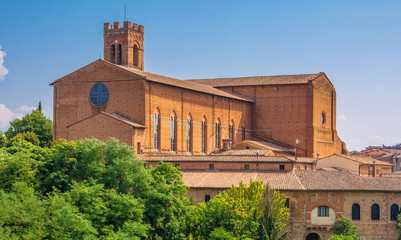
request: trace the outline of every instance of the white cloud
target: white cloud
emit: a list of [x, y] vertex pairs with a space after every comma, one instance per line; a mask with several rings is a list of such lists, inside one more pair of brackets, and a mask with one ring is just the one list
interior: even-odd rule
[[18, 110], [19, 112], [26, 113], [30, 113], [34, 110], [38, 108], [36, 107], [32, 107], [24, 105], [23, 105], [19, 107]]
[[0, 129], [6, 128], [9, 124], [9, 122], [15, 118], [15, 114], [8, 108], [3, 104], [0, 104]]
[[0, 44], [0, 81], [4, 80], [6, 75], [9, 73], [7, 68], [5, 68], [4, 64], [3, 66], [4, 62], [4, 57], [6, 56], [6, 52], [2, 51], [1, 52], [2, 47]]
[[342, 115], [338, 115], [337, 118], [337, 120], [343, 120], [343, 121], [347, 120], [346, 116]]
[[9, 126], [9, 122], [13, 120], [18, 118], [20, 119], [28, 113], [37, 108], [33, 107], [31, 107], [24, 105], [20, 106], [17, 110], [14, 111], [10, 109], [5, 105], [4, 104], [0, 104], [0, 130], [5, 131]]

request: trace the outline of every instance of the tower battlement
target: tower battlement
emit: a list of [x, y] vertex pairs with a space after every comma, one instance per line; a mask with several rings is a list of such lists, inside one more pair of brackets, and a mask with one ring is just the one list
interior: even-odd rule
[[120, 22], [114, 22], [113, 24], [109, 23], [104, 23], [104, 31], [109, 30], [130, 30], [135, 31], [140, 33], [144, 33], [144, 26], [136, 24], [137, 23], [132, 23], [129, 21], [125, 21], [124, 20], [122, 28], [120, 25]]

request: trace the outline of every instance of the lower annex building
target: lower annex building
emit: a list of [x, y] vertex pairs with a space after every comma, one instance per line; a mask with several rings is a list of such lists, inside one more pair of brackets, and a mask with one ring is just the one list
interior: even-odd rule
[[[319, 179], [314, 177], [326, 174], [333, 181], [343, 178], [354, 181], [345, 170], [334, 173], [327, 171], [316, 171], [317, 159], [348, 152], [344, 143], [337, 135], [336, 124], [336, 93], [333, 85], [325, 73], [209, 79], [181, 80], [144, 71], [144, 26], [125, 21], [121, 27], [118, 22], [104, 24], [104, 58], [91, 63], [51, 83], [54, 90], [54, 139], [74, 140], [94, 137], [103, 140], [113, 137], [132, 146], [139, 158], [153, 165], [163, 159], [181, 167], [186, 184], [191, 187], [189, 194], [196, 202], [204, 201], [240, 180], [259, 179], [265, 181], [268, 186], [282, 190], [290, 199], [291, 218], [289, 224], [292, 239], [327, 239], [334, 221], [341, 214], [350, 215], [348, 201], [360, 204], [363, 223], [358, 229], [366, 229], [379, 222], [367, 218], [368, 201], [379, 202], [383, 217], [388, 215], [388, 203], [401, 204], [400, 186], [383, 192], [375, 185], [377, 177], [372, 179], [369, 187], [361, 189], [362, 183], [353, 187], [361, 190], [361, 194], [353, 193], [355, 189], [338, 183], [337, 188], [324, 184], [316, 188], [306, 187], [299, 174], [307, 176], [304, 181], [325, 181], [324, 176]], [[396, 235], [394, 221], [380, 219], [380, 230], [373, 233], [364, 230], [366, 239], [391, 239]], [[328, 216], [316, 216], [315, 207], [325, 207]], [[372, 193], [376, 191], [381, 192], [372, 200]], [[273, 185], [279, 181], [287, 187]], [[220, 184], [216, 179], [224, 179], [224, 184]], [[386, 178], [389, 183], [395, 178]]]

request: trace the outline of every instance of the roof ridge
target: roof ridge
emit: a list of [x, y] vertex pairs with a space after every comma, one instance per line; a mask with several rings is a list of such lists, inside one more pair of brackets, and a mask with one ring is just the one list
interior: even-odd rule
[[185, 79], [185, 81], [205, 80], [209, 80], [224, 79], [232, 79], [249, 78], [266, 77], [274, 77], [291, 76], [297, 76], [314, 75], [319, 75], [325, 72], [320, 72], [318, 73], [312, 73], [294, 74], [285, 74], [279, 75], [281, 74], [273, 75], [259, 75], [255, 76], [237, 77], [226, 77], [208, 78], [199, 78], [189, 79]]
[[292, 171], [292, 173], [295, 177], [295, 178], [298, 182], [304, 191], [305, 190], [306, 190], [305, 186], [303, 185], [301, 180], [300, 180], [298, 176], [295, 172], [296, 171]]

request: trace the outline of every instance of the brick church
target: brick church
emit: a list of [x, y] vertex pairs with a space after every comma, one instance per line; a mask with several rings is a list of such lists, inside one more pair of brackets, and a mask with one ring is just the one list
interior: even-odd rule
[[54, 92], [54, 139], [63, 138], [73, 140], [93, 137], [104, 140], [112, 136], [134, 147], [137, 154], [155, 153], [201, 155], [221, 151], [224, 140], [234, 148], [239, 148], [238, 143], [248, 140], [255, 144], [266, 146], [271, 155], [294, 155], [295, 148], [298, 156], [315, 157], [322, 157], [337, 153], [341, 154], [347, 151], [345, 145], [337, 135], [336, 124], [336, 93], [333, 85], [324, 73], [291, 75], [185, 80], [172, 78], [144, 71], [144, 27], [127, 21], [123, 25], [104, 23], [104, 60], [100, 59], [53, 82]]
[[160, 75], [144, 71], [144, 26], [125, 21], [122, 26], [117, 22], [113, 24], [104, 23], [104, 57], [51, 83], [54, 89], [54, 139], [77, 140], [87, 138], [97, 138], [103, 140], [113, 137], [133, 147], [138, 158], [146, 164], [155, 166], [161, 161], [168, 162], [181, 169], [185, 184], [190, 187], [188, 195], [195, 203], [207, 201], [220, 192], [242, 181], [248, 183], [250, 179], [264, 181], [269, 188], [280, 190], [287, 196], [290, 215], [287, 228], [288, 239], [311, 240], [329, 239], [336, 219], [343, 215], [351, 219], [363, 239], [397, 239], [397, 224], [396, 217], [401, 205], [401, 188], [399, 177], [391, 174], [391, 164], [374, 159], [347, 156], [346, 146], [338, 136], [336, 128], [336, 94], [333, 84], [324, 73], [270, 76], [183, 80]]

